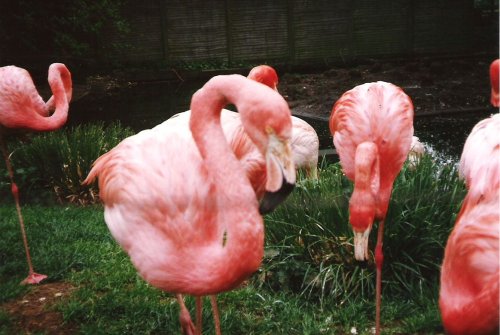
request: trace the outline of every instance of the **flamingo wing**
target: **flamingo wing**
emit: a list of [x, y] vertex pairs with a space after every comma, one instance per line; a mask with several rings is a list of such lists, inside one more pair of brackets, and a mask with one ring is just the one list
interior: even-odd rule
[[213, 195], [213, 186], [207, 176], [199, 154], [192, 140], [181, 131], [171, 126], [167, 131], [147, 130], [126, 139], [109, 152], [99, 158], [96, 162], [86, 181], [86, 183], [99, 176], [100, 195], [105, 205], [105, 218], [112, 235], [130, 256], [133, 263], [145, 279], [154, 285], [171, 292], [186, 292], [187, 288], [195, 281], [192, 269], [202, 269], [195, 264], [202, 261], [200, 255], [208, 256], [213, 245], [222, 245], [224, 227], [220, 226], [216, 216], [208, 213], [215, 213], [216, 199]]

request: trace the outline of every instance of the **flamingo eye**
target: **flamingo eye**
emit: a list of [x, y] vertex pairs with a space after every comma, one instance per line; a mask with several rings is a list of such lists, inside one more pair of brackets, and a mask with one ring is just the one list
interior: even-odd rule
[[265, 132], [269, 135], [270, 135], [275, 133], [274, 129], [269, 125], [266, 125], [265, 128]]

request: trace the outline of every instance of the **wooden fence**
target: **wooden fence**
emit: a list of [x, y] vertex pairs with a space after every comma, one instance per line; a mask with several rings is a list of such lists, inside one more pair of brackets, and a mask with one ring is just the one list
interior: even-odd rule
[[232, 64], [243, 62], [271, 61], [292, 64], [338, 60], [350, 61], [360, 58], [388, 56], [393, 57], [423, 55], [443, 55], [498, 51], [498, 8], [488, 15], [474, 7], [474, 1], [468, 0], [296, 0], [257, 0], [253, 1], [235, 0], [144, 0], [130, 2], [125, 14], [130, 23], [131, 33], [122, 36], [108, 34], [106, 38], [109, 43], [119, 43], [127, 46], [125, 51], [117, 54], [103, 56], [123, 61], [141, 62], [150, 61], [161, 61], [167, 64], [217, 62]]

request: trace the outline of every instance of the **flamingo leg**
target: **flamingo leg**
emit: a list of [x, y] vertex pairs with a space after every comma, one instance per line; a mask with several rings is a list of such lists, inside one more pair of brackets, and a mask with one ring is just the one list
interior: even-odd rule
[[221, 335], [220, 324], [220, 316], [217, 304], [216, 295], [210, 295], [210, 300], [213, 312], [214, 322], [214, 324], [216, 335]]
[[20, 284], [37, 284], [48, 277], [45, 275], [34, 272], [29, 249], [25, 227], [20, 205], [19, 196], [19, 191], [17, 185], [14, 181], [14, 175], [13, 170], [7, 150], [0, 129], [0, 148], [4, 157], [6, 164], [11, 183], [11, 191], [13, 195], [15, 202], [16, 209], [21, 230], [23, 242], [27, 259], [29, 269], [29, 273], [27, 277]]
[[381, 220], [379, 223], [377, 239], [377, 244], [375, 250], [376, 274], [376, 317], [375, 334], [378, 335], [380, 334], [380, 326], [381, 304], [381, 287], [382, 275], [383, 257], [383, 253], [382, 249], [383, 245], [384, 220]]
[[191, 319], [190, 313], [189, 312], [184, 303], [183, 296], [180, 294], [176, 294], [176, 298], [179, 304], [180, 308], [179, 320], [181, 325], [181, 333], [184, 335], [196, 335], [197, 331]]
[[197, 296], [196, 299], [196, 323], [197, 335], [201, 335], [202, 333], [202, 298], [201, 296]]

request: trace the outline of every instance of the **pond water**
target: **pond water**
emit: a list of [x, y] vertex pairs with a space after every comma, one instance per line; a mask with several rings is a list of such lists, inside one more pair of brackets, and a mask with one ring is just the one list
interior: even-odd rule
[[[136, 131], [151, 128], [175, 114], [189, 109], [190, 100], [193, 93], [203, 85], [203, 81], [193, 81], [180, 84], [164, 83], [145, 84], [119, 89], [106, 94], [91, 92], [77, 101], [71, 104], [68, 125], [74, 125], [89, 122], [102, 121], [107, 122], [120, 121], [122, 125], [130, 127]], [[415, 133], [437, 156], [446, 161], [457, 161], [460, 156], [464, 142], [474, 125], [479, 121], [494, 113], [496, 109], [482, 110], [483, 111], [442, 115], [438, 116], [416, 116], [414, 122]], [[312, 118], [302, 117], [315, 128], [320, 139], [321, 154], [332, 154], [332, 140], [325, 117], [321, 118]]]

